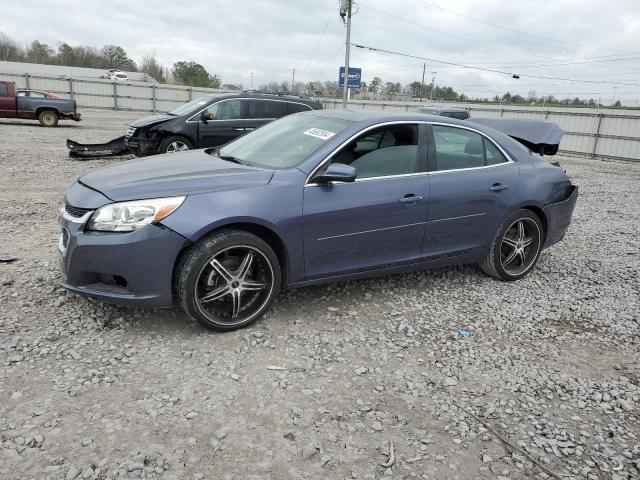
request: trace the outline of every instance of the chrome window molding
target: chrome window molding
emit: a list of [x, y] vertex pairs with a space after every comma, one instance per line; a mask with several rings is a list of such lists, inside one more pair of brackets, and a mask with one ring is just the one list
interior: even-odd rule
[[[337, 147], [321, 162], [312, 171], [307, 177], [304, 186], [321, 186], [315, 182], [310, 182], [310, 179], [337, 153], [345, 146], [359, 136], [373, 129], [390, 125], [406, 124], [413, 124], [436, 125], [467, 130], [474, 132], [489, 140], [504, 156], [506, 161], [498, 164], [482, 166], [438, 171], [430, 171], [396, 175], [364, 178], [360, 180], [356, 178], [355, 182], [366, 181], [421, 175], [441, 174], [453, 172], [467, 171], [490, 168], [499, 167], [515, 163], [503, 148], [487, 135], [480, 131], [471, 127], [433, 121], [420, 121], [411, 120], [407, 121], [397, 121], [385, 122], [364, 128], [353, 135], [343, 142]], [[352, 182], [330, 182], [331, 184], [350, 183]]]
[[[301, 105], [305, 106], [309, 110], [314, 110], [310, 106], [304, 103], [289, 100], [269, 99], [265, 98], [239, 97], [234, 97], [220, 100], [206, 106], [193, 115], [187, 119], [186, 123], [200, 123], [200, 120], [192, 120], [196, 117], [200, 115], [204, 111], [210, 107], [219, 103], [228, 101], [237, 100], [256, 100], [277, 102], [284, 103], [289, 103]], [[220, 120], [209, 120], [208, 122], [228, 121], [239, 120], [274, 120], [282, 117], [274, 117], [272, 118], [244, 118]], [[289, 114], [285, 114], [285, 116]]]

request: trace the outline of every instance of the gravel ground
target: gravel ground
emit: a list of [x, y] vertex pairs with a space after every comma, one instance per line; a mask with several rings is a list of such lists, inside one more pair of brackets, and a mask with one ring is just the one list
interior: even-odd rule
[[[544, 252], [534, 273], [516, 283], [503, 283], [484, 276], [474, 265], [298, 290], [282, 294], [268, 316], [246, 330], [225, 334], [206, 333], [178, 311], [137, 311], [94, 303], [60, 289], [57, 267], [57, 213], [65, 188], [83, 172], [121, 159], [80, 162], [68, 159], [64, 139], [103, 142], [123, 133], [128, 123], [142, 114], [87, 110], [81, 123], [64, 122], [56, 129], [43, 129], [32, 122], [0, 121], [0, 205], [0, 252], [17, 254], [18, 261], [0, 265], [0, 479], [112, 479], [119, 478], [216, 479], [350, 478], [507, 479], [554, 478], [621, 479], [640, 478], [640, 260], [640, 165], [561, 159], [581, 193], [566, 241]], [[457, 336], [462, 328], [471, 333], [467, 338]]]

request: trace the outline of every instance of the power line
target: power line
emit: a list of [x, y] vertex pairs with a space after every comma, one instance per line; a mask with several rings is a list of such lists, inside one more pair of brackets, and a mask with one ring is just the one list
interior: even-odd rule
[[304, 70], [308, 69], [309, 64], [315, 57], [317, 50], [322, 39], [328, 27], [330, 21], [336, 9], [340, 2], [340, 0], [337, 0], [334, 5], [325, 23], [322, 31], [318, 38], [314, 48], [312, 55], [308, 59], [305, 65]]
[[550, 57], [533, 54], [524, 50], [505, 47], [464, 37], [453, 33], [433, 28], [398, 16], [364, 4], [363, 7], [397, 20], [428, 30], [444, 35], [448, 36], [473, 43], [477, 45], [484, 45], [493, 48], [507, 51], [514, 52], [520, 55], [523, 53], [536, 57], [548, 60], [555, 60]]
[[543, 39], [549, 41], [587, 48], [606, 51], [630, 53], [638, 53], [618, 49], [614, 49], [590, 45], [577, 42], [572, 42], [531, 33], [521, 31], [475, 18], [475, 17], [457, 12], [423, 0], [415, 0], [420, 3], [449, 13], [458, 16], [465, 18], [469, 20], [496, 28], [514, 33]]
[[383, 49], [359, 44], [351, 44], [355, 47], [371, 51], [424, 60], [435, 63], [469, 69], [482, 71], [504, 75], [508, 75], [514, 78], [526, 77], [550, 80], [555, 80], [568, 81], [578, 83], [603, 84], [629, 85], [636, 86], [640, 85], [640, 83], [625, 83], [600, 80], [587, 80], [567, 78], [553, 77], [540, 75], [526, 74], [518, 74], [501, 70], [492, 69], [446, 61], [410, 54]]

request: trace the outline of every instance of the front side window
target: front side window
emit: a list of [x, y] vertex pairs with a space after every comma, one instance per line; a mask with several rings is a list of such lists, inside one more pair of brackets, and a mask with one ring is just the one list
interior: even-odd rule
[[[29, 96], [27, 94], [28, 92], [23, 91], [19, 91], [18, 93], [17, 91], [17, 96], [20, 97], [25, 97]], [[1, 90], [1, 85], [0, 88]]]
[[285, 116], [267, 124], [250, 133], [243, 136], [224, 146], [219, 152], [221, 156], [232, 156], [242, 163], [273, 169], [284, 169], [298, 166], [310, 155], [329, 141], [333, 137], [350, 126], [352, 122], [333, 118], [314, 116]]
[[472, 131], [461, 128], [433, 125], [433, 129], [436, 157], [436, 170], [441, 171], [481, 167], [506, 162], [505, 158], [492, 142], [486, 139], [481, 135]]
[[283, 102], [267, 100], [249, 100], [249, 107], [248, 118], [255, 119], [270, 119], [279, 118], [285, 114]]
[[32, 98], [46, 98], [46, 96], [44, 93], [40, 92], [31, 91], [30, 93], [29, 91], [29, 96]]
[[236, 99], [221, 101], [210, 106], [205, 111], [209, 120], [229, 120], [242, 119], [242, 100]]
[[6, 84], [0, 82], [0, 96], [8, 96], [8, 88]]
[[[338, 152], [332, 158], [331, 163], [341, 163], [350, 165], [356, 168], [358, 179], [418, 173], [418, 127], [414, 124], [407, 125], [391, 125], [371, 130], [357, 137]], [[326, 169], [327, 165], [322, 170]]]

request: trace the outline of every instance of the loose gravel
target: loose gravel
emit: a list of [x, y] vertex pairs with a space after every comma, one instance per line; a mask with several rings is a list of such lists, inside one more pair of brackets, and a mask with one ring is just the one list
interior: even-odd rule
[[196, 326], [179, 311], [138, 311], [91, 302], [60, 289], [57, 267], [57, 214], [65, 188], [82, 173], [123, 159], [72, 161], [67, 156], [65, 138], [89, 142], [106, 141], [122, 134], [130, 121], [144, 114], [86, 110], [81, 123], [62, 122], [59, 128], [47, 129], [30, 122], [0, 120], [0, 253], [13, 253], [19, 260], [0, 264], [0, 479], [248, 479], [319, 478], [526, 479], [537, 478], [640, 479], [640, 239], [640, 165], [560, 159], [581, 192], [566, 240], [544, 252], [534, 273], [513, 284], [487, 278], [474, 265], [283, 292], [268, 316], [247, 330], [215, 335]]

